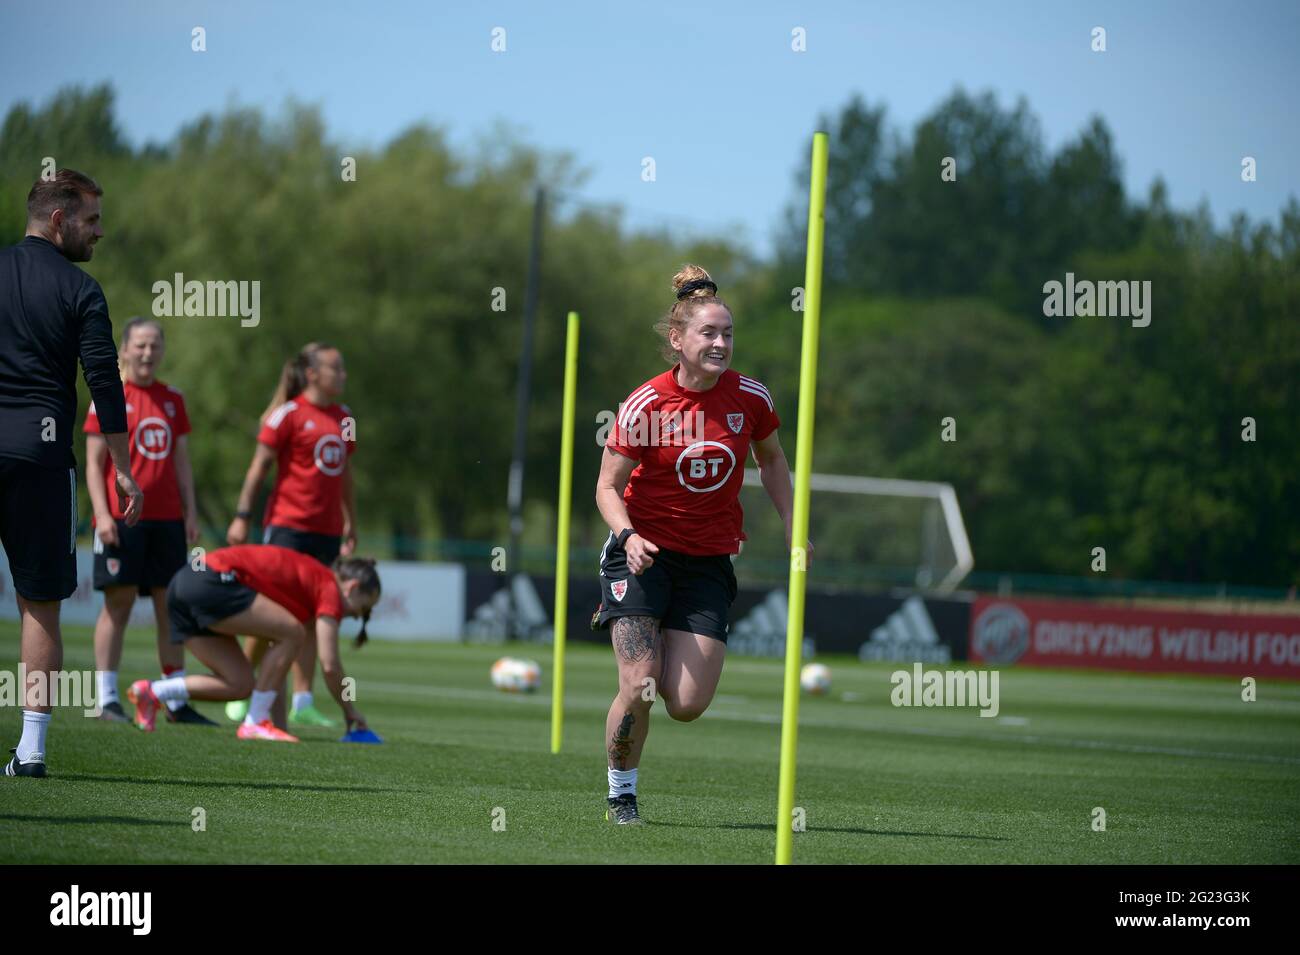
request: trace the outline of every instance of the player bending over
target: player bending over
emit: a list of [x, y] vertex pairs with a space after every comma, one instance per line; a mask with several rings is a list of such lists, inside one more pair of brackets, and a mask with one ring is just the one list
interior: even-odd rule
[[[354, 615], [363, 621], [356, 645], [366, 642], [366, 622], [382, 591], [374, 560], [357, 557], [339, 557], [331, 570], [310, 557], [282, 547], [270, 545], [243, 545], [215, 550], [206, 556], [206, 569], [195, 571], [189, 564], [176, 573], [169, 586], [167, 596], [173, 641], [185, 641], [187, 647], [213, 674], [138, 681], [128, 691], [141, 730], [153, 731], [158, 709], [171, 699], [225, 701], [251, 697], [248, 712], [236, 733], [238, 738], [296, 742], [298, 738], [274, 726], [269, 715], [277, 693], [305, 641], [314, 636], [324, 677], [351, 730], [367, 728], [364, 717], [344, 695], [344, 673], [339, 652], [339, 620]], [[271, 642], [257, 675], [235, 639], [241, 633]]]

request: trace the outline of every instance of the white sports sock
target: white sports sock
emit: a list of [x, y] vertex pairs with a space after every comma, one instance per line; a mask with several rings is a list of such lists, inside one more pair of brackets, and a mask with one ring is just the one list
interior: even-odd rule
[[634, 768], [629, 770], [617, 770], [611, 768], [607, 770], [609, 789], [609, 797], [613, 798], [626, 794], [637, 795], [637, 781], [638, 769]]
[[171, 676], [153, 681], [151, 685], [154, 694], [167, 705], [169, 710], [174, 711], [185, 705], [189, 697], [183, 673], [177, 672]]
[[111, 702], [120, 702], [118, 687], [118, 675], [116, 671], [97, 671], [98, 700], [101, 706], [105, 705]]
[[299, 710], [313, 705], [313, 694], [309, 691], [304, 692], [294, 692], [292, 699], [292, 709]]
[[23, 709], [23, 728], [21, 738], [17, 748], [16, 755], [20, 763], [44, 760], [46, 745], [46, 734], [52, 714]]
[[270, 710], [278, 692], [274, 690], [260, 691], [253, 689], [245, 722], [254, 725], [270, 719]]

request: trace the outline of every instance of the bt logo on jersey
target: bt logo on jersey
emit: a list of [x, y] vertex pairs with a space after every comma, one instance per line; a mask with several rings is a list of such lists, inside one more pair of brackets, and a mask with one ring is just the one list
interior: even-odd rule
[[716, 478], [719, 467], [727, 461], [725, 457], [703, 459], [698, 457], [689, 461], [689, 473], [691, 478], [703, 478], [707, 476]]
[[135, 434], [136, 449], [145, 457], [152, 460], [162, 460], [167, 458], [171, 450], [172, 438], [171, 427], [167, 421], [158, 417], [147, 417], [138, 423]]
[[331, 476], [336, 476], [342, 473], [346, 458], [346, 453], [341, 436], [336, 435], [324, 435], [317, 442], [314, 451], [314, 459], [316, 467], [322, 472]]
[[676, 470], [680, 484], [690, 491], [700, 493], [712, 492], [725, 485], [735, 468], [736, 462], [735, 455], [726, 445], [716, 441], [699, 441], [685, 448], [676, 460]]

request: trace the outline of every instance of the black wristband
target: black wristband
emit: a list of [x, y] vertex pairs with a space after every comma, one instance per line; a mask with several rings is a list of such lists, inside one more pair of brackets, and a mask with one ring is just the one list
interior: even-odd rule
[[626, 540], [636, 533], [631, 527], [625, 529], [618, 535], [616, 543], [621, 549], [625, 544]]
[[234, 514], [236, 519], [250, 520], [252, 515], [250, 511], [238, 511]]

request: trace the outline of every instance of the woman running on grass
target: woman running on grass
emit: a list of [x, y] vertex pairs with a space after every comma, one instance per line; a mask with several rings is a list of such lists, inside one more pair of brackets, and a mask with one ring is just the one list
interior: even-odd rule
[[607, 717], [608, 793], [606, 819], [618, 824], [638, 824], [637, 774], [654, 698], [662, 698], [670, 717], [691, 722], [705, 712], [715, 693], [725, 656], [730, 607], [738, 591], [732, 563], [744, 537], [739, 496], [746, 460], [752, 449], [764, 487], [785, 525], [786, 545], [790, 545], [793, 495], [788, 465], [777, 435], [779, 423], [769, 391], [759, 382], [732, 371], [733, 317], [705, 269], [688, 264], [672, 278], [677, 301], [656, 328], [665, 341], [664, 356], [674, 366], [633, 391], [622, 405], [605, 447], [596, 494], [598, 507], [611, 532], [600, 557], [602, 604], [592, 625], [611, 629], [620, 685]]
[[[349, 729], [366, 729], [366, 721], [344, 694], [344, 673], [339, 653], [339, 620], [354, 615], [363, 621], [357, 644], [366, 642], [366, 622], [382, 591], [374, 560], [352, 556], [338, 558], [329, 570], [313, 558], [285, 548], [267, 545], [243, 545], [216, 550], [207, 555], [205, 569], [195, 570], [189, 563], [175, 574], [166, 592], [173, 641], [182, 642], [213, 674], [138, 681], [128, 691], [141, 730], [154, 731], [157, 710], [169, 701], [193, 699], [227, 701], [251, 697], [248, 713], [237, 731], [238, 738], [296, 742], [297, 738], [271, 723], [270, 709], [289, 669], [305, 642], [313, 642], [319, 651], [324, 678], [344, 714]], [[271, 642], [257, 676], [235, 638], [242, 633]]]
[[[253, 459], [247, 472], [226, 541], [232, 546], [247, 543], [253, 500], [272, 466], [276, 467], [275, 485], [266, 505], [262, 543], [283, 546], [311, 556], [328, 568], [340, 554], [349, 556], [356, 546], [356, 521], [350, 458], [355, 449], [355, 420], [349, 407], [338, 402], [348, 379], [340, 350], [329, 345], [312, 341], [286, 362], [273, 398], [264, 413]], [[294, 691], [288, 721], [297, 725], [329, 727], [336, 724], [315, 707], [312, 693], [317, 649], [309, 640], [293, 665]], [[244, 648], [256, 667], [264, 644], [250, 639]], [[247, 711], [246, 704], [234, 703], [227, 707], [228, 716], [239, 722]], [[285, 728], [284, 699], [278, 698], [274, 723]]]

